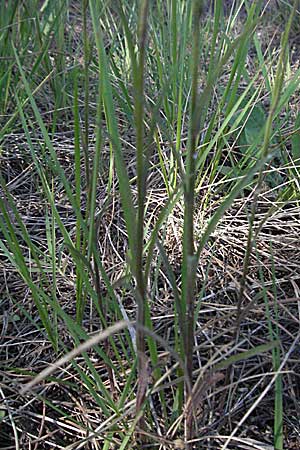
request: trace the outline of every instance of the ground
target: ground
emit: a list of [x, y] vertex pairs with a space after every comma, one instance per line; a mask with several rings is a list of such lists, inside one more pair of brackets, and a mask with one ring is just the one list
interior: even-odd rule
[[[32, 156], [33, 149], [46, 175], [60, 219], [72, 240], [76, 239], [77, 217], [48, 149], [31, 110], [28, 134], [19, 121], [1, 140], [1, 222], [5, 220], [5, 208], [13, 228], [6, 236], [1, 226], [0, 288], [1, 292], [0, 324], [2, 328], [0, 345], [1, 395], [0, 448], [39, 449], [119, 449], [134, 420], [134, 404], [136, 388], [134, 357], [134, 337], [123, 331], [111, 341], [89, 350], [58, 369], [31, 392], [22, 395], [19, 390], [37, 374], [57, 360], [61, 355], [103, 328], [100, 310], [106, 309], [108, 324], [121, 319], [135, 319], [136, 303], [128, 269], [128, 241], [119, 191], [119, 180], [110, 159], [109, 133], [105, 132], [100, 173], [96, 193], [95, 227], [100, 260], [104, 270], [114, 291], [114, 302], [101, 270], [98, 279], [91, 278], [90, 284], [95, 287], [97, 306], [87, 290], [86, 307], [81, 330], [63, 320], [59, 309], [55, 312], [52, 302], [44, 305], [59, 336], [59, 349], [55, 352], [41, 320], [35, 295], [45, 294], [58, 302], [60, 309], [74, 319], [76, 314], [77, 271], [74, 259], [45, 195], [39, 172]], [[229, 449], [274, 449], [274, 403], [277, 390], [282, 388], [284, 432], [284, 448], [300, 449], [299, 406], [299, 372], [300, 224], [297, 170], [292, 184], [291, 173], [298, 166], [275, 155], [269, 166], [258, 198], [253, 229], [256, 234], [247, 271], [243, 279], [244, 262], [249, 234], [249, 219], [255, 196], [255, 186], [246, 187], [226, 211], [211, 234], [200, 256], [196, 282], [196, 320], [194, 362], [196, 428], [194, 449], [221, 449], [232, 433]], [[174, 391], [181, 375], [172, 349], [176, 348], [178, 337], [174, 328], [176, 293], [181, 286], [182, 240], [184, 200], [181, 195], [158, 234], [166, 253], [155, 247], [150, 269], [149, 298], [153, 330], [160, 338], [157, 364], [149, 363], [147, 381], [149, 402], [145, 414], [146, 430], [153, 439], [145, 448], [184, 448], [183, 417], [169, 421], [174, 412]], [[220, 172], [218, 179], [204, 178], [196, 193], [195, 232], [197, 240], [232, 185]], [[54, 151], [70, 185], [75, 186], [74, 128], [72, 111], [68, 110], [58, 115], [55, 131], [49, 133]], [[159, 155], [153, 151], [151, 158], [145, 221], [147, 225], [145, 243], [150, 238], [161, 210], [168, 200], [168, 190], [160, 171], [152, 169], [159, 165]], [[135, 134], [124, 111], [118, 111], [118, 122], [125, 161], [132, 183], [133, 196], [136, 200]], [[281, 23], [271, 22], [261, 27], [260, 34], [264, 49], [271, 43], [277, 48]], [[224, 152], [222, 166], [230, 168], [228, 160], [241, 158], [243, 144], [231, 134]], [[289, 138], [299, 106], [296, 92], [289, 104], [290, 113], [280, 129], [283, 142]], [[18, 241], [34, 287], [30, 286], [12, 254], [17, 251], [18, 246], [5, 247], [9, 239]], [[81, 42], [82, 24], [75, 1], [67, 25], [74, 33], [74, 41]], [[37, 93], [37, 102], [46, 123], [52, 123], [51, 105], [44, 106], [43, 100], [49, 93], [47, 84]], [[171, 159], [170, 137], [160, 128], [157, 138], [166, 160]], [[291, 34], [291, 46], [295, 48], [290, 66], [292, 74], [298, 71], [297, 35]], [[89, 130], [89, 159], [92, 167], [96, 144], [94, 124]], [[91, 96], [97, 91], [96, 63], [92, 67]], [[86, 191], [81, 191], [81, 213], [86, 215], [87, 205]], [[250, 47], [247, 63], [250, 75], [256, 64]], [[274, 368], [274, 351], [279, 353], [279, 366]], [[285, 188], [289, 183], [294, 194], [288, 197]], [[133, 436], [127, 448], [138, 448]], [[38, 251], [39, 268], [31, 249]], [[91, 116], [95, 115], [95, 104], [91, 100]], [[277, 370], [281, 373], [282, 387], [278, 383]], [[183, 161], [186, 140], [182, 138]], [[83, 185], [87, 174], [82, 168]], [[271, 348], [278, 338], [279, 346]], [[114, 411], [113, 400], [119, 406]], [[53, 272], [53, 259], [57, 268]], [[268, 110], [268, 98], [264, 106]]]

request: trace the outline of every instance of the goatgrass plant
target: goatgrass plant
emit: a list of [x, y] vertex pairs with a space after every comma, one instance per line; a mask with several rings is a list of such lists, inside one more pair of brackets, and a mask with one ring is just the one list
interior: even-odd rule
[[[205, 16], [205, 1], [199, 0], [181, 2], [152, 0], [114, 2], [82, 1], [72, 9], [71, 2], [45, 1], [40, 8], [38, 0], [23, 2], [10, 0], [6, 9], [2, 6], [0, 52], [6, 63], [0, 77], [2, 122], [1, 141], [4, 149], [16, 127], [26, 140], [21, 157], [32, 165], [31, 176], [39, 192], [39, 202], [46, 205], [44, 226], [46, 247], [42, 246], [14, 201], [18, 178], [12, 183], [2, 166], [0, 207], [1, 255], [29, 288], [39, 319], [26, 315], [51, 344], [59, 359], [53, 367], [46, 368], [23, 392], [41, 399], [52, 412], [66, 419], [74, 428], [73, 442], [65, 448], [83, 448], [88, 441], [93, 448], [129, 448], [146, 445], [176, 446], [180, 448], [201, 448], [205, 415], [205, 399], [223, 382], [225, 395], [233, 366], [271, 350], [274, 371], [281, 367], [279, 345], [280, 335], [278, 325], [272, 325], [263, 271], [259, 269], [271, 341], [245, 349], [239, 339], [239, 331], [249, 307], [242, 311], [252, 250], [259, 233], [253, 232], [266, 165], [270, 165], [281, 135], [282, 113], [299, 84], [299, 70], [286, 77], [289, 32], [293, 23], [293, 10], [283, 33], [276, 74], [272, 81], [273, 56], [263, 49], [257, 31], [262, 21], [262, 2], [235, 2], [226, 18], [221, 1], [215, 0], [212, 16]], [[234, 338], [209, 358], [201, 356], [203, 345], [197, 343], [202, 332], [199, 325], [209, 282], [209, 271], [214, 262], [212, 239], [227, 211], [253, 189], [254, 193], [247, 244], [236, 307], [236, 328], [228, 330]], [[29, 390], [42, 380], [75, 390], [80, 379], [80, 389], [97, 411], [97, 420], [90, 420], [84, 425], [61, 405], [47, 397], [47, 390], [34, 394]], [[107, 255], [101, 253], [102, 224], [107, 210], [118, 202], [123, 243], [115, 252], [122, 255], [122, 270], [117, 281]], [[275, 380], [274, 443], [276, 450], [283, 449], [283, 430], [282, 376]], [[167, 247], [168, 223], [176, 218], [176, 208], [183, 209], [183, 216], [175, 235], [183, 251], [177, 258], [181, 270], [175, 269]], [[174, 299], [168, 333], [161, 334], [156, 319], [164, 279], [169, 296]], [[65, 127], [72, 132], [73, 153], [69, 165], [61, 157], [55, 140]], [[297, 163], [294, 159], [286, 186], [279, 195], [286, 198], [296, 190], [294, 177]], [[272, 97], [265, 122], [258, 125], [255, 115], [261, 112], [263, 94]], [[69, 302], [74, 303], [74, 313], [67, 312], [60, 293], [69, 276]], [[250, 77], [246, 63], [250, 47], [256, 51], [256, 70]], [[157, 189], [164, 193], [162, 204], [154, 212], [152, 199]], [[69, 382], [61, 381], [66, 363], [75, 376]], [[71, 353], [61, 329], [66, 329], [75, 348]], [[69, 205], [70, 219], [61, 212], [60, 198]], [[208, 268], [203, 266], [203, 252], [211, 248]], [[136, 305], [136, 314], [125, 306], [128, 298]], [[200, 225], [197, 221], [200, 200], [204, 219]], [[83, 26], [76, 27], [69, 18], [72, 13]], [[209, 207], [217, 193], [220, 198], [214, 210]], [[297, 158], [296, 137], [292, 142], [292, 154]], [[275, 267], [271, 275], [276, 299]], [[49, 98], [50, 112], [45, 109], [44, 98]], [[22, 373], [25, 368], [13, 367], [11, 372]], [[241, 151], [236, 153], [235, 148], [244, 138]], [[103, 361], [105, 373], [95, 361]], [[243, 10], [243, 27], [239, 22]], [[280, 321], [277, 308], [275, 322]], [[66, 36], [65, 23], [70, 27]], [[18, 300], [12, 300], [23, 310]]]

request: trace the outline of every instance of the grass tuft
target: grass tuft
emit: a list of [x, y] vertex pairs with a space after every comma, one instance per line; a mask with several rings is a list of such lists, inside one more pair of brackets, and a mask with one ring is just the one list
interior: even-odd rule
[[0, 440], [3, 448], [129, 449], [147, 448], [180, 449], [300, 448], [299, 410], [298, 406], [300, 261], [299, 246], [299, 90], [298, 1], [164, 1], [29, 0], [0, 2], [0, 219], [1, 339]]

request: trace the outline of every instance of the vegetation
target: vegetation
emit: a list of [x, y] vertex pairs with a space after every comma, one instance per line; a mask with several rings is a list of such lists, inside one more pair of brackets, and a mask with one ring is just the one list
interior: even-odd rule
[[0, 202], [1, 323], [0, 449], [132, 449], [136, 448], [185, 449], [299, 449], [299, 294], [300, 290], [299, 203], [300, 116], [299, 111], [299, 1], [246, 1], [158, 0], [103, 1], [95, 0], [8, 0], [0, 2], [0, 143], [1, 147]]

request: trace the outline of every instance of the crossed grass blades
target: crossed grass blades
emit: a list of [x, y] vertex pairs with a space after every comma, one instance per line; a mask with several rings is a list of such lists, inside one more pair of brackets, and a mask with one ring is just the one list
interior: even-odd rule
[[1, 448], [67, 449], [184, 448], [190, 449], [299, 448], [297, 389], [299, 325], [298, 312], [299, 290], [299, 142], [297, 25], [299, 2], [225, 2], [132, 0], [127, 2], [9, 0], [0, 4], [1, 177], [0, 222], [1, 280]]

